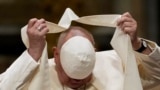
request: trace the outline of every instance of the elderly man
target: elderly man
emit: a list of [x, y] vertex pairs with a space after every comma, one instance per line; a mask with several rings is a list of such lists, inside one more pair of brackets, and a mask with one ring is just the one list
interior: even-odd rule
[[[53, 48], [54, 52], [54, 59], [49, 59], [49, 68], [48, 73], [43, 76], [49, 76], [48, 83], [43, 83], [45, 88], [40, 90], [100, 90], [123, 90], [123, 82], [124, 76], [122, 63], [120, 58], [114, 50], [109, 51], [97, 52], [95, 54], [94, 47], [94, 40], [91, 34], [82, 28], [73, 26], [71, 27], [60, 35], [59, 40], [57, 46]], [[0, 90], [36, 90], [34, 85], [38, 83], [34, 78], [36, 78], [35, 74], [39, 72], [38, 67], [41, 62], [38, 62], [42, 55], [43, 50], [45, 47], [45, 36], [48, 31], [44, 18], [39, 20], [35, 18], [29, 21], [28, 24], [27, 32], [29, 40], [29, 47], [9, 68], [9, 69], [0, 76]], [[137, 24], [136, 22], [129, 13], [124, 13], [121, 18], [117, 21], [120, 28], [126, 33], [130, 36], [133, 48], [133, 49], [137, 51], [136, 54], [137, 63], [142, 82], [143, 88], [145, 90], [160, 90], [155, 88], [160, 81], [160, 68], [159, 63], [160, 58], [158, 55], [160, 51], [159, 47], [154, 43], [150, 41], [141, 39], [137, 35]], [[142, 42], [144, 42], [148, 45], [144, 47]], [[105, 81], [106, 83], [102, 82]], [[41, 85], [38, 86], [41, 87]], [[42, 78], [37, 78], [40, 79]]]

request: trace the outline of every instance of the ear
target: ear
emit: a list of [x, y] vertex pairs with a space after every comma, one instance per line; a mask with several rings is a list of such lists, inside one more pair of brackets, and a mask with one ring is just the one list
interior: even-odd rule
[[53, 51], [53, 55], [55, 60], [54, 60], [57, 65], [59, 58], [59, 51], [57, 47], [53, 47], [52, 49]]

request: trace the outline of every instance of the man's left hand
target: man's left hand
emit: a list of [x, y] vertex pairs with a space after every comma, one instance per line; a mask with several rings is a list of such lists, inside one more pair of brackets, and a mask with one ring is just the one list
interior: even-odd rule
[[138, 39], [137, 32], [137, 23], [134, 18], [133, 18], [129, 12], [126, 12], [126, 14], [125, 12], [117, 22], [117, 24], [121, 29], [122, 31], [126, 33], [130, 36], [131, 40], [134, 50], [137, 50], [141, 45], [141, 41], [139, 37]]

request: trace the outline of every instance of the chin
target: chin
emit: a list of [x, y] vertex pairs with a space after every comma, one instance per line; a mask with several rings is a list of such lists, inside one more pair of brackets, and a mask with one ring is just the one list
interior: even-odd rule
[[77, 89], [81, 87], [82, 85], [83, 87], [82, 83], [81, 85], [76, 84], [72, 84], [68, 86], [73, 89]]

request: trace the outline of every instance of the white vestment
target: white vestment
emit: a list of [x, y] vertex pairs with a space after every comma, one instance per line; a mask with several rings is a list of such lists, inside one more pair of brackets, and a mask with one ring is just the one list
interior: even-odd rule
[[[128, 35], [126, 35], [120, 30], [115, 30], [119, 33], [115, 33], [113, 41], [111, 43], [116, 52], [114, 50], [108, 51], [97, 52], [96, 55], [96, 63], [95, 67], [93, 71], [93, 76], [92, 80], [88, 86], [87, 85], [87, 90], [142, 90], [142, 86], [143, 84], [143, 90], [160, 90], [159, 86], [160, 78], [160, 64], [159, 66], [160, 60], [160, 49], [155, 43], [148, 41], [149, 45], [153, 48], [154, 48], [153, 52], [149, 55], [144, 55], [133, 51], [131, 45]], [[38, 63], [28, 54], [27, 49], [7, 70], [7, 71], [0, 75], [0, 90], [63, 90], [64, 87], [60, 84], [55, 68], [54, 59], [50, 59], [48, 62], [47, 51], [45, 46], [41, 59]], [[116, 26], [116, 22], [120, 15], [106, 16], [105, 15], [95, 16], [83, 17], [79, 19], [76, 15], [70, 15], [74, 13], [70, 12], [70, 14], [67, 14], [67, 19], [65, 16], [63, 19], [63, 24], [69, 26], [72, 20], [77, 20], [77, 22], [84, 23], [91, 25], [106, 26], [116, 27], [116, 29], [120, 29]], [[57, 32], [53, 30], [61, 31], [63, 31], [63, 27], [59, 27], [55, 24], [48, 23], [48, 27], [55, 32]], [[22, 35], [22, 39], [28, 49], [29, 42], [28, 44], [27, 40], [28, 42], [27, 34], [23, 34]], [[135, 61], [134, 52], [136, 57], [137, 64], [137, 66]], [[139, 74], [140, 74], [141, 78], [141, 82], [140, 79]], [[24, 32], [22, 33], [26, 33], [27, 32], [22, 30]], [[67, 90], [71, 90], [69, 89], [67, 88]], [[138, 70], [137, 68], [138, 65]], [[139, 68], [139, 72], [138, 71]], [[142, 85], [141, 84], [142, 81]]]
[[[96, 55], [96, 63], [95, 68], [93, 72], [93, 78], [87, 89], [88, 90], [122, 90], [123, 86], [123, 82], [124, 76], [122, 63], [119, 56], [117, 54], [114, 50], [110, 50], [112, 51], [107, 51], [97, 52]], [[30, 84], [35, 82], [32, 79], [36, 74], [38, 72], [37, 68], [39, 67], [39, 63], [35, 62], [32, 57], [28, 54], [27, 49], [4, 73], [0, 75], [0, 90], [30, 90]], [[154, 51], [149, 55], [139, 54], [141, 53], [136, 53], [137, 64], [138, 64], [140, 74], [143, 87], [144, 90], [159, 90], [160, 88], [159, 81], [160, 83], [160, 64], [159, 66], [160, 60], [160, 49], [157, 45], [152, 42], [149, 42], [150, 46], [154, 47]], [[50, 78], [49, 81], [50, 85], [48, 90], [63, 90], [63, 86], [61, 85], [57, 76], [57, 71], [56, 73], [54, 59], [49, 59], [49, 72], [47, 72]], [[68, 89], [66, 90], [70, 90], [72, 89]]]

